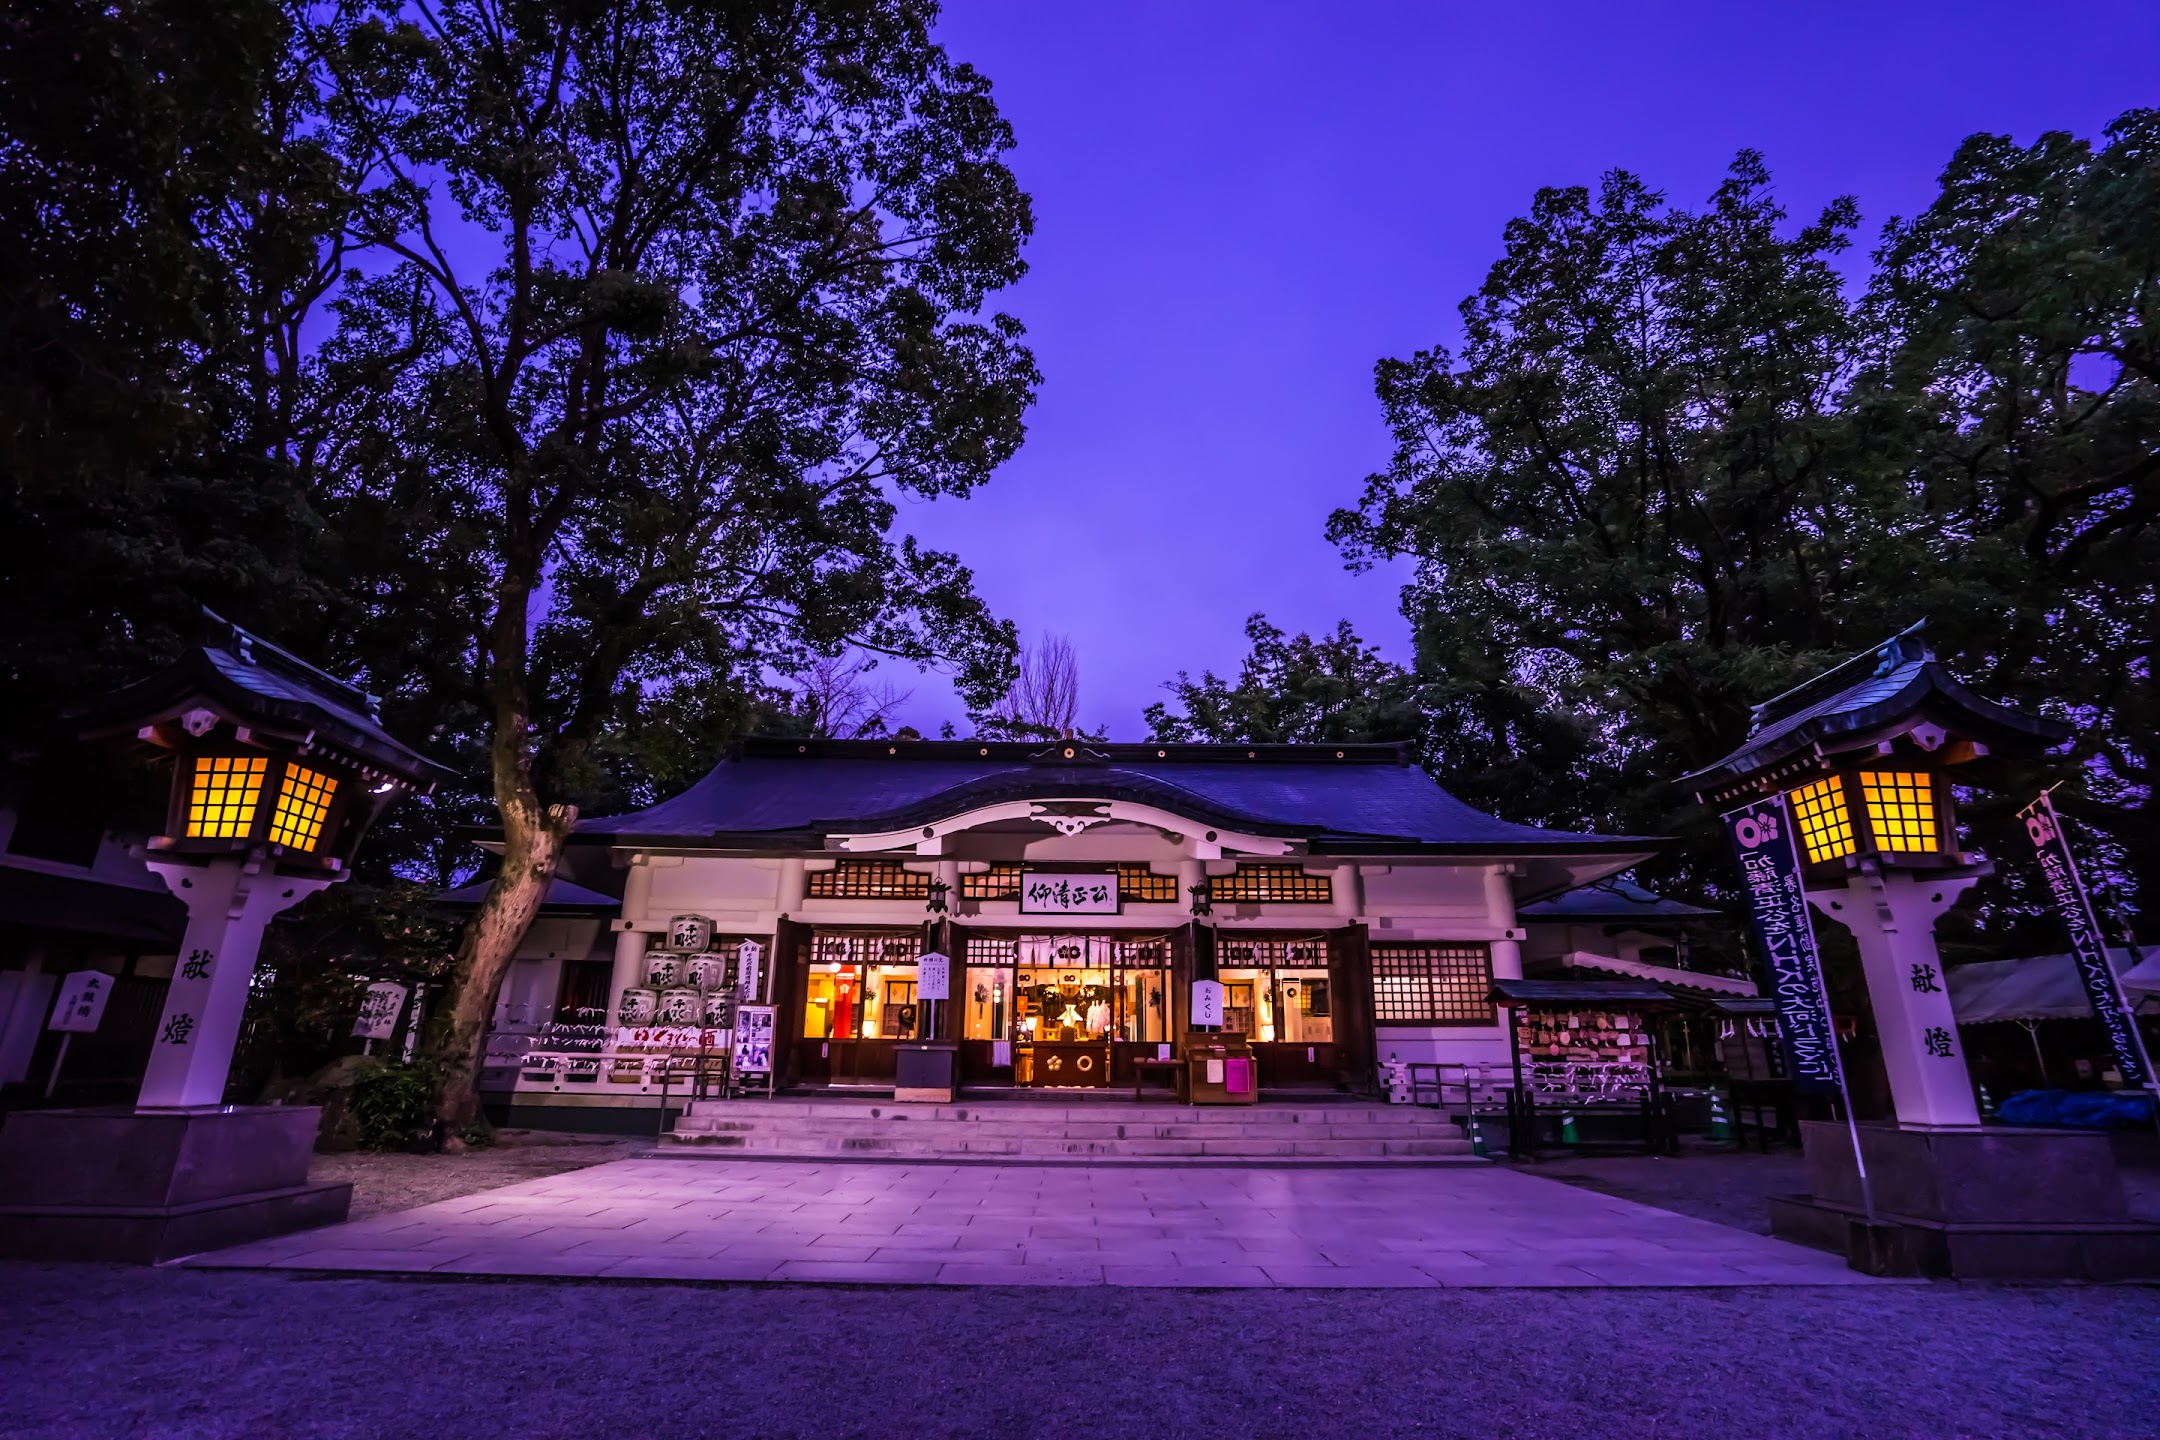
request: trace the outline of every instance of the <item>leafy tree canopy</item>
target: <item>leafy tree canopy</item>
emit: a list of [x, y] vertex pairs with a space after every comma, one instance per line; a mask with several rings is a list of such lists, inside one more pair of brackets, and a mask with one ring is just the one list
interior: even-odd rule
[[1927, 212], [1887, 226], [1869, 291], [1854, 301], [1833, 268], [1858, 222], [1849, 200], [1789, 227], [1760, 157], [1745, 152], [1703, 209], [1676, 207], [1625, 172], [1589, 190], [1545, 190], [1506, 232], [1503, 257], [1462, 309], [1463, 344], [1379, 364], [1377, 387], [1397, 451], [1329, 531], [1355, 561], [1406, 555], [1417, 567], [1402, 599], [1416, 634], [1432, 764], [1465, 798], [1525, 820], [1683, 835], [1667, 878], [1714, 892], [1726, 862], [1710, 820], [1669, 782], [1732, 748], [1745, 734], [1748, 706], [1925, 616], [1943, 659], [2003, 700], [2083, 721], [2068, 802], [2151, 870], [2149, 792], [2160, 422], [2150, 340], [2156, 258], [2154, 115], [2140, 111], [2117, 122], [2101, 150], [2055, 134], [2026, 149], [1983, 135], [1962, 146]]
[[1166, 685], [1178, 708], [1159, 702], [1144, 710], [1152, 740], [1167, 742], [1259, 743], [1336, 743], [1422, 741], [1425, 729], [1415, 678], [1358, 638], [1348, 621], [1317, 639], [1303, 632], [1291, 638], [1256, 612], [1245, 623], [1251, 650], [1242, 665], [1235, 685], [1207, 670], [1195, 681], [1184, 671]]
[[601, 7], [559, 0], [448, 0], [435, 6], [352, 4], [316, 31], [334, 148], [359, 181], [346, 236], [371, 265], [338, 298], [338, 332], [321, 359], [340, 463], [326, 509], [402, 518], [412, 554], [447, 559], [422, 578], [436, 623], [423, 633], [439, 696], [460, 696], [448, 733], [485, 777], [505, 838], [502, 870], [462, 946], [445, 1043], [447, 1121], [472, 1118], [474, 1070], [494, 992], [581, 807], [638, 791], [648, 759], [681, 776], [750, 718], [727, 698], [849, 648], [954, 668], [962, 696], [982, 705], [1004, 690], [1015, 647], [1012, 627], [989, 616], [958, 559], [892, 534], [899, 496], [965, 496], [1019, 445], [1038, 377], [1015, 320], [982, 311], [989, 293], [1018, 278], [1030, 207], [1001, 159], [1013, 139], [981, 76], [929, 40], [935, 6], [908, 0], [777, 0], [733, 5], [637, 0]]

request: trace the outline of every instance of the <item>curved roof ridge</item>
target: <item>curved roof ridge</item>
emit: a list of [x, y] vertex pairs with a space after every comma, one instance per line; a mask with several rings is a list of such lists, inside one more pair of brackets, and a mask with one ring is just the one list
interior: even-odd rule
[[1005, 800], [1122, 800], [1152, 805], [1227, 829], [1320, 841], [1344, 849], [1518, 850], [1646, 847], [1646, 838], [1553, 831], [1500, 819], [1463, 803], [1389, 747], [1224, 747], [1173, 755], [1171, 746], [1121, 746], [1111, 761], [1042, 759], [1042, 746], [941, 745], [936, 751], [914, 750], [915, 743], [804, 742], [739, 749], [680, 794], [638, 811], [583, 820], [573, 836], [659, 843], [710, 843], [724, 836], [736, 844], [817, 843], [834, 833], [896, 830]]

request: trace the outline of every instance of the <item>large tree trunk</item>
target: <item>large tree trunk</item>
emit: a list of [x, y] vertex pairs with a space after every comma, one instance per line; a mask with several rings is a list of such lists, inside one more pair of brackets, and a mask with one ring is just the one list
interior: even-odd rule
[[482, 1118], [478, 1085], [496, 998], [514, 955], [542, 904], [578, 812], [575, 806], [543, 803], [533, 777], [526, 655], [531, 566], [513, 563], [501, 581], [491, 633], [490, 689], [495, 714], [491, 744], [492, 781], [503, 829], [503, 854], [500, 872], [460, 940], [448, 1013], [438, 1018], [433, 1050], [440, 1068], [438, 1114], [455, 1146], [459, 1132]]
[[481, 1118], [478, 1084], [496, 997], [516, 951], [540, 908], [577, 812], [575, 806], [542, 807], [528, 795], [514, 805], [504, 805], [504, 853], [501, 871], [460, 941], [449, 1012], [438, 1018], [436, 1054], [442, 1068], [438, 1115], [452, 1135]]

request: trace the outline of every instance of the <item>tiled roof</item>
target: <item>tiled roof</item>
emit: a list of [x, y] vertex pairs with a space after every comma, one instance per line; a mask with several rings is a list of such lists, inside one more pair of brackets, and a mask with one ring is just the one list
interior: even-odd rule
[[639, 812], [580, 821], [579, 838], [694, 842], [730, 836], [736, 844], [795, 843], [829, 834], [893, 831], [1009, 800], [1083, 799], [1140, 802], [1229, 829], [1309, 840], [1314, 851], [1369, 852], [1435, 850], [1499, 852], [1651, 849], [1657, 842], [1634, 837], [1559, 832], [1497, 819], [1456, 800], [1392, 746], [1261, 746], [1029, 744], [759, 740], [748, 743], [681, 795]]
[[1908, 715], [1920, 714], [1992, 743], [2043, 749], [2064, 742], [2072, 732], [2069, 725], [2007, 708], [1968, 690], [1937, 662], [1923, 640], [1924, 621], [1870, 651], [1854, 657], [1754, 709], [1749, 737], [1735, 750], [1711, 765], [1681, 779], [1700, 792], [1765, 770], [1841, 736], [1865, 733]]
[[1659, 1007], [1673, 1005], [1676, 998], [1656, 984], [1640, 981], [1587, 981], [1552, 979], [1519, 979], [1503, 978], [1492, 981], [1492, 993], [1497, 1003], [1548, 1006], [1578, 1006], [1592, 1008], [1610, 1005]]
[[1528, 920], [1553, 920], [1595, 922], [1619, 922], [1641, 920], [1669, 920], [1718, 917], [1720, 912], [1663, 897], [1650, 890], [1625, 879], [1615, 877], [1580, 887], [1554, 898], [1518, 907], [1518, 917]]
[[447, 771], [390, 735], [380, 724], [375, 698], [209, 612], [204, 612], [208, 638], [165, 669], [97, 704], [82, 717], [89, 726], [136, 723], [133, 717], [155, 714], [198, 694], [222, 706], [242, 720], [287, 730], [311, 731], [380, 771], [424, 788]]
[[[557, 876], [551, 879], [541, 906], [543, 912], [550, 910], [601, 911], [614, 912], [620, 908], [621, 900]], [[451, 905], [479, 905], [484, 899], [492, 883], [483, 879], [442, 893], [437, 898], [441, 903]]]

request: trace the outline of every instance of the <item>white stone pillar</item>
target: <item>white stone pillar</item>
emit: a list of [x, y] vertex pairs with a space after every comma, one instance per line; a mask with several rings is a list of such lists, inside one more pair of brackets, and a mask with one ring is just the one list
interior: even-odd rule
[[137, 1102], [139, 1111], [215, 1108], [221, 1105], [266, 925], [279, 913], [327, 887], [343, 876], [285, 877], [240, 858], [192, 864], [155, 859], [146, 862], [187, 908], [188, 920]]
[[614, 961], [611, 974], [608, 1010], [603, 1023], [611, 1027], [619, 1022], [623, 991], [643, 983], [643, 964], [650, 936], [644, 931], [623, 930], [616, 933]]
[[778, 913], [793, 920], [800, 920], [806, 894], [806, 862], [801, 856], [789, 856], [781, 860], [778, 899]]
[[1810, 892], [1810, 903], [1849, 930], [1858, 945], [1898, 1122], [1903, 1126], [1977, 1126], [1980, 1118], [1933, 932], [1934, 923], [1978, 877], [1939, 879], [1895, 871], [1883, 875], [1855, 874], [1842, 890]]
[[1512, 866], [1496, 864], [1486, 868], [1484, 880], [1489, 922], [1500, 935], [1489, 943], [1494, 979], [1519, 979], [1522, 975], [1522, 953], [1511, 881]]

